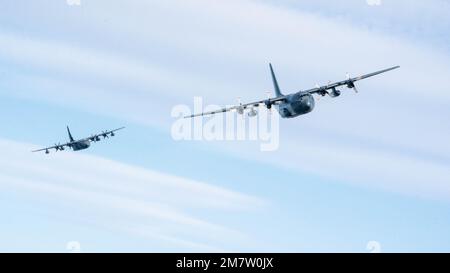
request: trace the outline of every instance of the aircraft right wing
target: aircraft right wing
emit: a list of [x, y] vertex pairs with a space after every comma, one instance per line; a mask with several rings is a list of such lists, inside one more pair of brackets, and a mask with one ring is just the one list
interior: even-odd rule
[[183, 118], [192, 118], [200, 116], [205, 116], [212, 115], [220, 113], [224, 113], [230, 111], [236, 110], [236, 111], [241, 114], [245, 111], [244, 110], [250, 107], [258, 107], [261, 105], [265, 105], [269, 108], [273, 105], [281, 102], [285, 100], [287, 96], [280, 96], [280, 97], [265, 99], [267, 100], [262, 100], [250, 103], [242, 104], [224, 108], [213, 111], [205, 112], [186, 116]]
[[89, 137], [83, 139], [78, 141], [85, 141], [90, 140], [88, 141], [95, 142], [100, 141], [100, 137], [107, 138], [110, 136], [112, 137], [115, 136], [115, 132], [126, 128], [124, 127], [122, 127], [120, 128], [108, 131], [104, 131], [101, 133], [93, 135]]
[[69, 143], [60, 144], [56, 144], [53, 146], [37, 150], [32, 151], [33, 153], [38, 152], [44, 151], [48, 154], [50, 150], [55, 149], [57, 151], [64, 151], [66, 146], [67, 147], [70, 148], [73, 142], [67, 142]]

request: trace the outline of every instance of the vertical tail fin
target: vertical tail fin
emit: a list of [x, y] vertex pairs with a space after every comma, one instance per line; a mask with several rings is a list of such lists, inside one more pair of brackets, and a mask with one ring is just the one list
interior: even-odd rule
[[67, 126], [68, 135], [69, 135], [70, 142], [73, 142], [74, 140], [71, 134], [69, 127]]
[[276, 97], [278, 97], [283, 96], [283, 95], [280, 90], [275, 74], [273, 70], [272, 64], [269, 64], [271, 72], [272, 79], [274, 87], [274, 89]]

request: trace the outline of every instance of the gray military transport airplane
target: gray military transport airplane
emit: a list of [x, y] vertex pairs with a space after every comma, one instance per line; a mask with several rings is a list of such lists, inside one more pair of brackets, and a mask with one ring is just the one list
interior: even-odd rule
[[361, 80], [380, 74], [399, 68], [400, 66], [393, 67], [358, 77], [352, 78], [348, 75], [346, 80], [328, 84], [323, 86], [316, 86], [315, 88], [286, 95], [282, 94], [279, 87], [274, 71], [271, 64], [269, 64], [276, 97], [245, 104], [239, 103], [239, 105], [229, 107], [213, 111], [185, 116], [185, 118], [191, 118], [199, 116], [204, 116], [236, 110], [240, 114], [242, 115], [246, 109], [249, 109], [248, 116], [253, 117], [257, 115], [256, 107], [263, 106], [270, 110], [274, 105], [282, 118], [292, 118], [309, 113], [315, 108], [315, 101], [313, 94], [321, 96], [329, 95], [332, 99], [341, 95], [341, 91], [337, 89], [338, 87], [345, 86], [352, 89], [357, 93], [358, 91], [355, 85], [355, 82]]
[[78, 140], [74, 140], [70, 131], [69, 127], [67, 127], [67, 130], [70, 142], [63, 144], [55, 144], [54, 146], [41, 149], [33, 151], [31, 152], [36, 152], [45, 151], [46, 155], [50, 153], [50, 150], [55, 149], [56, 153], [58, 151], [64, 151], [66, 147], [70, 148], [74, 151], [78, 151], [86, 149], [90, 147], [92, 141], [93, 142], [97, 142], [101, 140], [100, 136], [104, 138], [103, 139], [109, 138], [109, 136], [113, 137], [115, 136], [115, 132], [123, 129], [126, 127], [122, 127], [114, 130], [108, 131], [104, 131], [101, 133], [82, 139]]

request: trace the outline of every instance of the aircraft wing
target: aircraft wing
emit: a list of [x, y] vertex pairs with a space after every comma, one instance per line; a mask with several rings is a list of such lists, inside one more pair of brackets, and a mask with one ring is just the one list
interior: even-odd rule
[[126, 128], [124, 127], [122, 127], [117, 129], [106, 131], [101, 132], [103, 133], [99, 133], [83, 139], [79, 140], [80, 141], [85, 141], [90, 140], [88, 141], [95, 142], [100, 141], [100, 137], [107, 138], [110, 136], [114, 136], [116, 134], [114, 134], [115, 132]]
[[396, 66], [390, 68], [357, 77], [351, 78], [349, 78], [346, 80], [341, 81], [318, 87], [308, 90], [299, 92], [303, 93], [326, 95], [328, 92], [326, 91], [334, 89], [341, 86], [346, 86], [349, 88], [353, 88], [357, 93], [357, 90], [354, 83], [357, 81], [361, 80], [381, 74], [396, 69], [400, 68], [400, 66]]
[[234, 106], [224, 108], [213, 111], [205, 112], [186, 116], [183, 118], [192, 118], [200, 116], [205, 116], [212, 115], [220, 113], [223, 113], [235, 110], [239, 112], [239, 113], [243, 113], [244, 110], [250, 107], [257, 107], [261, 105], [271, 105], [279, 103], [285, 100], [287, 96], [280, 96], [280, 97], [265, 99], [267, 100], [262, 100], [250, 103], [242, 104]]
[[55, 149], [57, 151], [61, 151], [65, 150], [65, 147], [71, 147], [71, 146], [73, 142], [70, 142], [62, 144], [57, 144], [53, 146], [37, 150], [32, 151], [33, 153], [36, 152], [46, 151], [47, 154], [49, 150]]

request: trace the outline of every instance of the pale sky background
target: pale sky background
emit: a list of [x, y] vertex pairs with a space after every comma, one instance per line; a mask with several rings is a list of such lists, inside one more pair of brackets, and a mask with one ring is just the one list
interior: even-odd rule
[[[81, 6], [68, 5], [65, 0], [0, 0], [0, 252], [67, 252], [67, 242], [78, 241], [83, 252], [201, 252], [208, 251], [279, 252], [367, 252], [367, 242], [377, 241], [383, 252], [450, 252], [450, 247], [450, 76], [450, 1], [383, 0], [379, 6], [371, 6], [364, 0], [332, 1], [183, 0], [145, 1], [81, 0]], [[275, 152], [260, 152], [258, 142], [173, 142], [170, 132], [174, 120], [169, 113], [176, 104], [192, 105], [194, 96], [202, 96], [206, 104], [228, 105], [240, 97], [245, 101], [264, 98], [272, 86], [267, 63], [273, 62], [282, 89], [286, 93], [345, 78], [346, 72], [357, 75], [400, 64], [401, 69], [360, 83], [357, 96], [350, 90], [337, 99], [321, 99], [311, 114], [280, 122], [280, 149]], [[103, 130], [127, 126], [115, 139], [94, 144], [88, 151], [32, 155], [32, 149], [67, 140], [65, 125], [70, 125], [74, 136], [81, 137]]]

